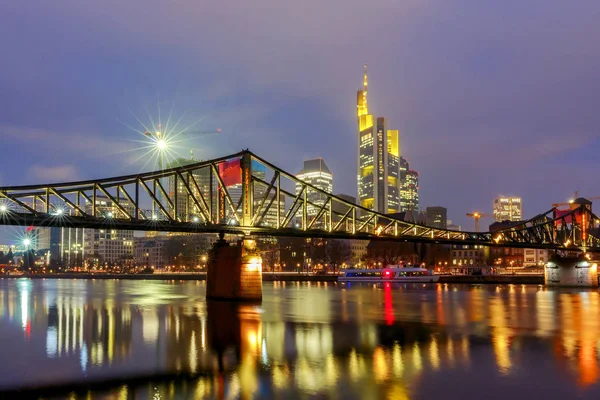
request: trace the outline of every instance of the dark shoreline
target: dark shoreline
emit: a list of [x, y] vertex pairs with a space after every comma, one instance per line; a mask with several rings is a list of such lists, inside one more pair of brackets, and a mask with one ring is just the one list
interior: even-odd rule
[[[190, 280], [206, 280], [206, 274], [190, 273], [154, 274], [103, 274], [81, 273], [62, 273], [60, 274], [39, 274], [15, 276], [2, 276], [2, 278], [57, 279], [114, 279], [137, 280], [181, 280], [185, 281]], [[495, 275], [473, 276], [460, 276], [444, 275], [440, 276], [439, 283], [460, 284], [544, 284], [544, 275]], [[267, 282], [278, 281], [329, 282], [337, 282], [337, 276], [331, 275], [307, 275], [301, 274], [287, 275], [272, 275], [263, 275], [263, 281]]]

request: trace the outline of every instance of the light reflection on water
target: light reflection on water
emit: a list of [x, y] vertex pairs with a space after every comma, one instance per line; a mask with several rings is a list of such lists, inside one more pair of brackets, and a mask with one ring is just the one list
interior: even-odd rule
[[[391, 286], [282, 283], [265, 284], [263, 305], [230, 304], [204, 301], [204, 282], [89, 280], [50, 280], [0, 279], [0, 391], [25, 387], [110, 381], [101, 388], [79, 393], [79, 397], [120, 398], [294, 398], [314, 395], [329, 398], [480, 398], [483, 390], [488, 398], [599, 398], [600, 295], [598, 291], [548, 290], [540, 286], [500, 286], [412, 285]], [[175, 373], [185, 373], [185, 378], [172, 378]]]

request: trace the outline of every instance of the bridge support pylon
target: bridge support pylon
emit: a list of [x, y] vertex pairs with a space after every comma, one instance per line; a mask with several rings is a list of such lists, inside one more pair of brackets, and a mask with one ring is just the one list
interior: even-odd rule
[[262, 302], [262, 261], [254, 240], [246, 237], [235, 245], [230, 245], [221, 235], [219, 239], [214, 245], [209, 254], [207, 269], [207, 280], [206, 299], [211, 300], [241, 301], [250, 302]]
[[588, 253], [577, 256], [560, 256], [556, 254], [552, 256], [550, 260], [545, 267], [545, 283], [547, 286], [580, 287], [599, 287], [597, 268], [600, 261], [597, 257], [591, 257]]

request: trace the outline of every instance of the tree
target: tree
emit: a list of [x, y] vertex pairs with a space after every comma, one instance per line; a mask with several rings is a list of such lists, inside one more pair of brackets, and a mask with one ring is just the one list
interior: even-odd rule
[[262, 260], [263, 270], [267, 271], [270, 269], [273, 273], [274, 271], [275, 264], [279, 262], [279, 243], [276, 238], [272, 240], [267, 239], [258, 241], [260, 242], [257, 245], [261, 255]]
[[5, 262], [6, 264], [10, 264], [13, 263], [14, 259], [14, 254], [13, 256], [12, 248], [9, 248], [9, 250], [7, 254], [5, 256]]
[[184, 267], [189, 264], [190, 258], [194, 258], [194, 250], [186, 238], [187, 237], [170, 237], [168, 241], [165, 242], [164, 249], [167, 262], [168, 265], [174, 265], [178, 267]]
[[23, 254], [23, 268], [24, 270], [28, 270], [34, 267], [35, 267], [35, 260], [36, 258], [35, 251], [32, 249], [28, 250], [26, 250]]
[[313, 262], [318, 263], [331, 265], [334, 269], [334, 271], [342, 264], [350, 259], [352, 253], [350, 245], [346, 240], [330, 239], [317, 239], [311, 241], [309, 249], [311, 249], [309, 253]]
[[329, 265], [333, 266], [334, 272], [344, 263], [350, 259], [352, 255], [351, 246], [347, 240], [339, 240], [335, 239], [333, 240], [328, 240], [326, 247], [326, 257]]
[[389, 265], [396, 265], [401, 262], [408, 262], [412, 261], [416, 252], [412, 243], [402, 242], [401, 243], [390, 241], [371, 240], [367, 247], [367, 259], [371, 262], [380, 263], [384, 266]]

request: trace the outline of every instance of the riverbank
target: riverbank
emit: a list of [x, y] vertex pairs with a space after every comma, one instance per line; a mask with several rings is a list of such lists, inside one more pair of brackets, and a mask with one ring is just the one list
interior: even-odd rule
[[483, 275], [479, 276], [471, 275], [445, 275], [440, 276], [439, 283], [464, 284], [535, 284], [544, 285], [544, 275]]
[[[206, 273], [178, 273], [144, 274], [127, 274], [83, 273], [54, 273], [52, 274], [41, 274], [14, 276], [4, 276], [8, 278], [18, 278], [22, 277], [34, 279], [116, 279], [139, 280], [206, 280]], [[444, 275], [440, 276], [439, 283], [464, 284], [544, 284], [544, 275], [485, 275], [481, 276], [461, 275]], [[337, 282], [338, 277], [334, 275], [280, 274], [263, 274], [263, 281], [268, 282], [278, 281], [333, 282]]]

